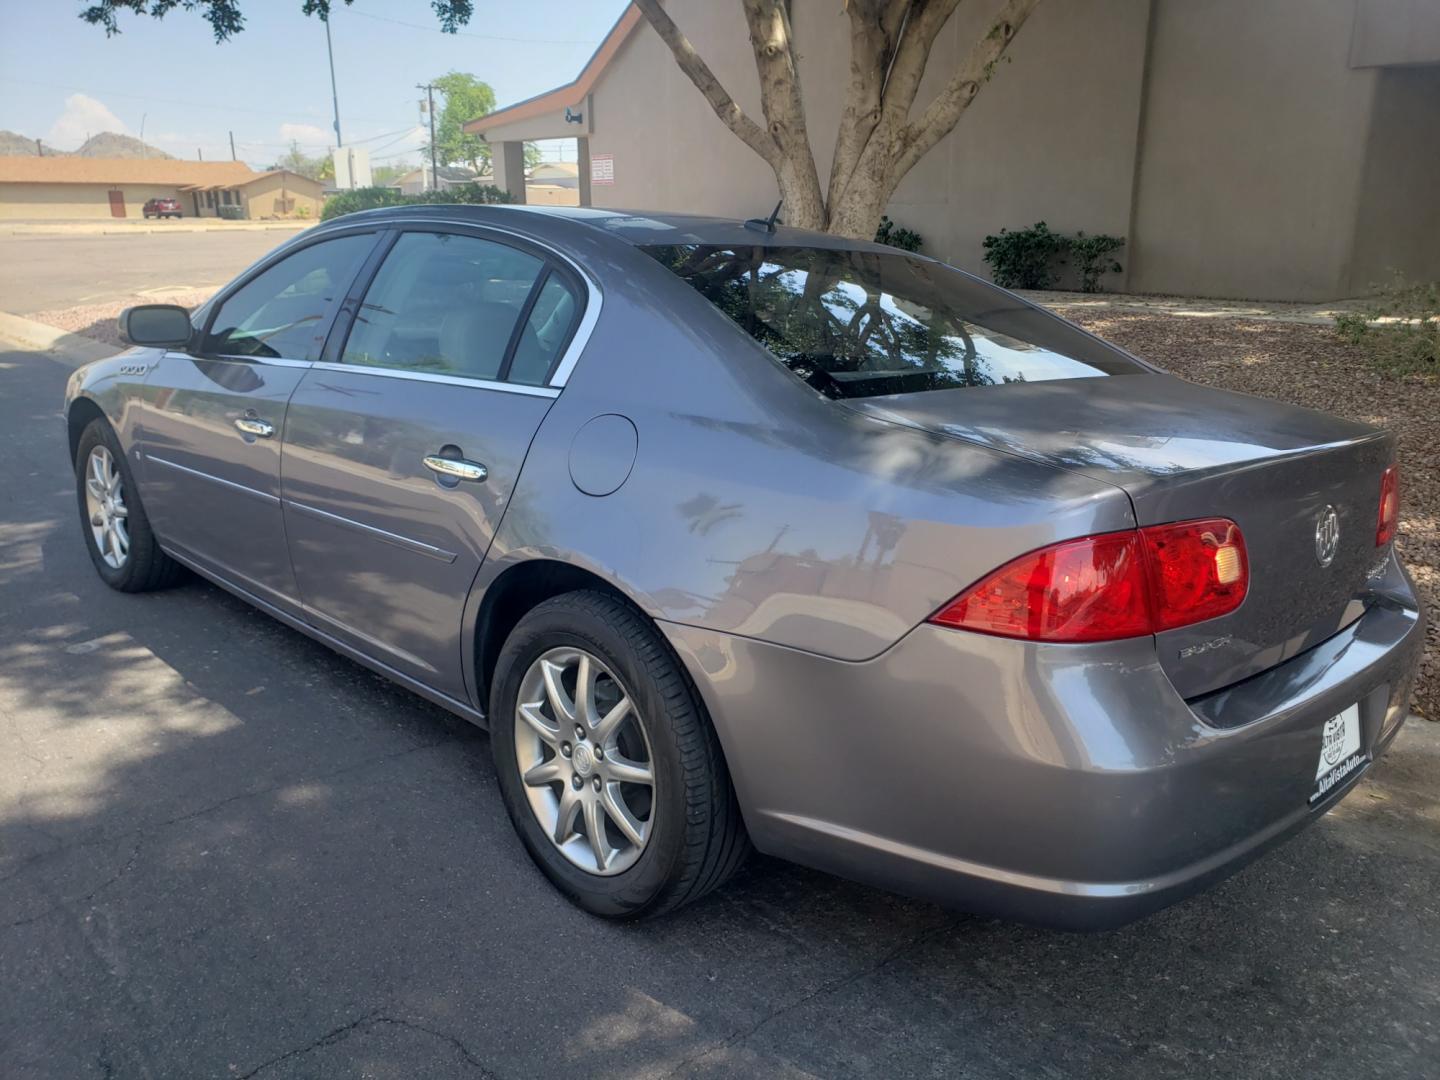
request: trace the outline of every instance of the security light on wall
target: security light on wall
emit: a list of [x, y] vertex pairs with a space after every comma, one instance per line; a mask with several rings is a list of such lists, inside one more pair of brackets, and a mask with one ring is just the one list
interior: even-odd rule
[[583, 123], [583, 112], [574, 112], [570, 107], [566, 107], [564, 115], [565, 122], [578, 124]]

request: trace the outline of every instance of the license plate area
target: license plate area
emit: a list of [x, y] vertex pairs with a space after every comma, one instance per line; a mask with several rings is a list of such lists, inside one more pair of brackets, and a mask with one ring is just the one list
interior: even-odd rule
[[1324, 723], [1314, 789], [1308, 801], [1313, 805], [1326, 797], [1370, 760], [1370, 755], [1362, 749], [1359, 704], [1354, 704]]

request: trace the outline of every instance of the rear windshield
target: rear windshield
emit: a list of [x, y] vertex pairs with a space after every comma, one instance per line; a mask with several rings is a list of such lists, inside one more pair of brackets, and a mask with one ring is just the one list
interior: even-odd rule
[[648, 245], [641, 249], [684, 280], [809, 385], [831, 398], [851, 398], [1009, 383], [1111, 375], [1145, 370], [1123, 354], [991, 286], [939, 264], [894, 253], [802, 247], [686, 245]]

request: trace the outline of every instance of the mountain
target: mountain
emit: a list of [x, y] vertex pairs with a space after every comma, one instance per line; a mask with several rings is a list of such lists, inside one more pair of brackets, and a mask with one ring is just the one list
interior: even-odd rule
[[170, 159], [172, 156], [131, 136], [108, 132], [102, 132], [87, 139], [83, 145], [75, 152], [77, 156], [113, 159], [118, 158], [149, 158]]
[[[37, 148], [35, 140], [8, 130], [0, 130], [0, 156], [35, 156]], [[61, 154], [46, 145], [45, 154]]]

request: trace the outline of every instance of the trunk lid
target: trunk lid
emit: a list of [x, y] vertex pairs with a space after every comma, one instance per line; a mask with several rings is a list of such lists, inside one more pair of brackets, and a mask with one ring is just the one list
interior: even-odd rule
[[[1206, 388], [1158, 373], [1135, 374], [977, 387], [848, 400], [842, 404], [875, 417], [971, 441], [1075, 471], [1122, 488], [1130, 496], [1140, 526], [1210, 516], [1230, 517], [1240, 525], [1250, 559], [1250, 589], [1242, 606], [1229, 615], [1156, 635], [1160, 661], [1181, 695], [1193, 698], [1272, 667], [1332, 635], [1363, 613], [1367, 581], [1380, 569], [1387, 552], [1374, 546], [1381, 477], [1393, 457], [1393, 438], [1377, 429], [1317, 412], [1247, 395]], [[1317, 525], [1329, 506], [1336, 510], [1340, 537], [1332, 561], [1322, 566], [1317, 551]]]

